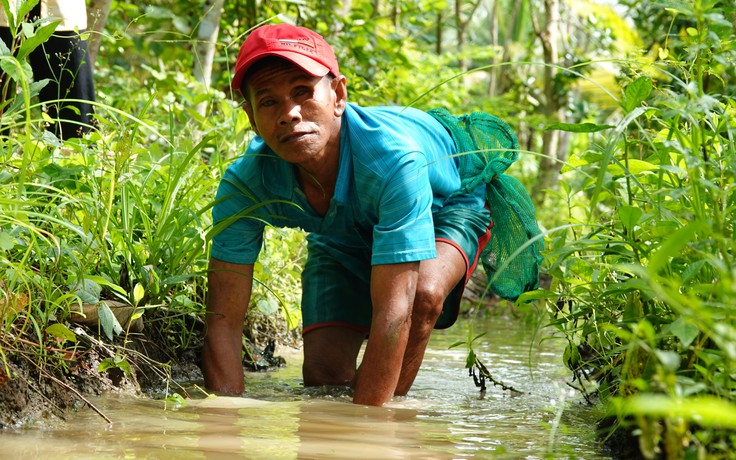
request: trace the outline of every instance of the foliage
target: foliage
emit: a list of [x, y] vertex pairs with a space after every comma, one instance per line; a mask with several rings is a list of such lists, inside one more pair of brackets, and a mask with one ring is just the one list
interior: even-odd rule
[[[734, 256], [734, 207], [736, 203], [736, 123], [736, 100], [723, 89], [733, 87], [732, 66], [736, 53], [732, 27], [712, 1], [706, 14], [676, 8], [693, 25], [676, 32], [677, 47], [658, 53], [662, 59], [649, 67], [629, 60], [628, 76], [619, 103], [621, 112], [614, 126], [577, 124], [555, 128], [571, 130], [589, 139], [589, 147], [572, 157], [563, 171], [561, 200], [568, 213], [549, 234], [548, 273], [554, 277], [552, 289], [560, 296], [550, 304], [551, 325], [569, 340], [564, 358], [585, 394], [598, 393], [620, 425], [637, 428], [641, 453], [648, 458], [661, 455], [673, 458], [706, 452], [713, 457], [728, 457], [732, 448], [733, 380], [736, 292]], [[718, 416], [712, 409], [718, 404], [722, 410]]]

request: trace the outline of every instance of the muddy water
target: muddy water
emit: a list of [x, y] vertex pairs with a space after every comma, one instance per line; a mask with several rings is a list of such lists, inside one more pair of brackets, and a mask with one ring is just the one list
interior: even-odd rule
[[355, 406], [349, 403], [349, 389], [303, 389], [300, 384], [299, 353], [286, 355], [288, 366], [278, 372], [250, 375], [248, 397], [190, 400], [178, 408], [159, 400], [109, 396], [92, 402], [114, 422], [110, 425], [89, 409], [74, 414], [64, 425], [0, 433], [0, 459], [92, 459], [133, 458], [212, 459], [238, 458], [269, 459], [325, 458], [343, 459], [572, 458], [599, 459], [610, 458], [598, 448], [593, 431], [595, 413], [564, 384], [568, 376], [560, 362], [562, 344], [554, 340], [540, 341], [533, 328], [505, 318], [474, 321], [474, 333], [487, 332], [473, 345], [478, 355], [496, 379], [525, 392], [516, 396], [491, 385], [483, 399], [464, 368], [467, 353], [463, 347], [448, 349], [452, 343], [468, 338], [468, 321], [434, 334], [423, 367], [410, 394], [381, 408]]

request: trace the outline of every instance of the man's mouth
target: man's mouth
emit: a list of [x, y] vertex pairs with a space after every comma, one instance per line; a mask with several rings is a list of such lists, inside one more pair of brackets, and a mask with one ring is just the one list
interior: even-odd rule
[[311, 134], [311, 132], [294, 132], [282, 136], [280, 139], [281, 144], [282, 143], [288, 143], [296, 141], [301, 139], [302, 138]]

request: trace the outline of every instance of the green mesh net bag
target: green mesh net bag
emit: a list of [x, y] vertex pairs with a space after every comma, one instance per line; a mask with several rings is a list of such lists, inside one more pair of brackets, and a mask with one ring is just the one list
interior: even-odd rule
[[514, 301], [523, 293], [537, 288], [539, 281], [539, 268], [542, 260], [543, 240], [537, 223], [535, 209], [528, 192], [516, 178], [505, 174], [506, 169], [518, 158], [519, 145], [517, 137], [507, 124], [495, 116], [480, 112], [454, 117], [446, 109], [438, 108], [429, 111], [450, 133], [461, 155], [460, 162], [461, 188], [457, 193], [463, 193], [474, 189], [482, 183], [487, 184], [487, 202], [491, 212], [493, 224], [492, 237], [480, 257], [488, 280], [488, 288], [499, 297]]

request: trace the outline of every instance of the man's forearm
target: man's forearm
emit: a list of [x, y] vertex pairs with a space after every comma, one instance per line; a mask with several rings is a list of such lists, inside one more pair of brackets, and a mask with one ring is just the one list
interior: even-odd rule
[[373, 318], [368, 342], [360, 368], [356, 378], [354, 402], [358, 404], [374, 405], [381, 406], [393, 397], [401, 371], [401, 365], [409, 337], [411, 312], [418, 272], [418, 263], [382, 265], [374, 267], [372, 272], [371, 287], [373, 306]]
[[243, 322], [252, 286], [253, 266], [228, 263], [211, 259], [208, 280], [207, 329], [202, 357], [202, 368], [206, 389], [217, 393], [235, 395], [244, 392], [244, 374], [242, 364], [242, 340]]
[[355, 388], [354, 403], [379, 406], [390, 400], [393, 396], [400, 376], [402, 358], [405, 350], [409, 332], [410, 325], [408, 317], [398, 318], [390, 323], [384, 325], [371, 327], [370, 337], [356, 379]]

